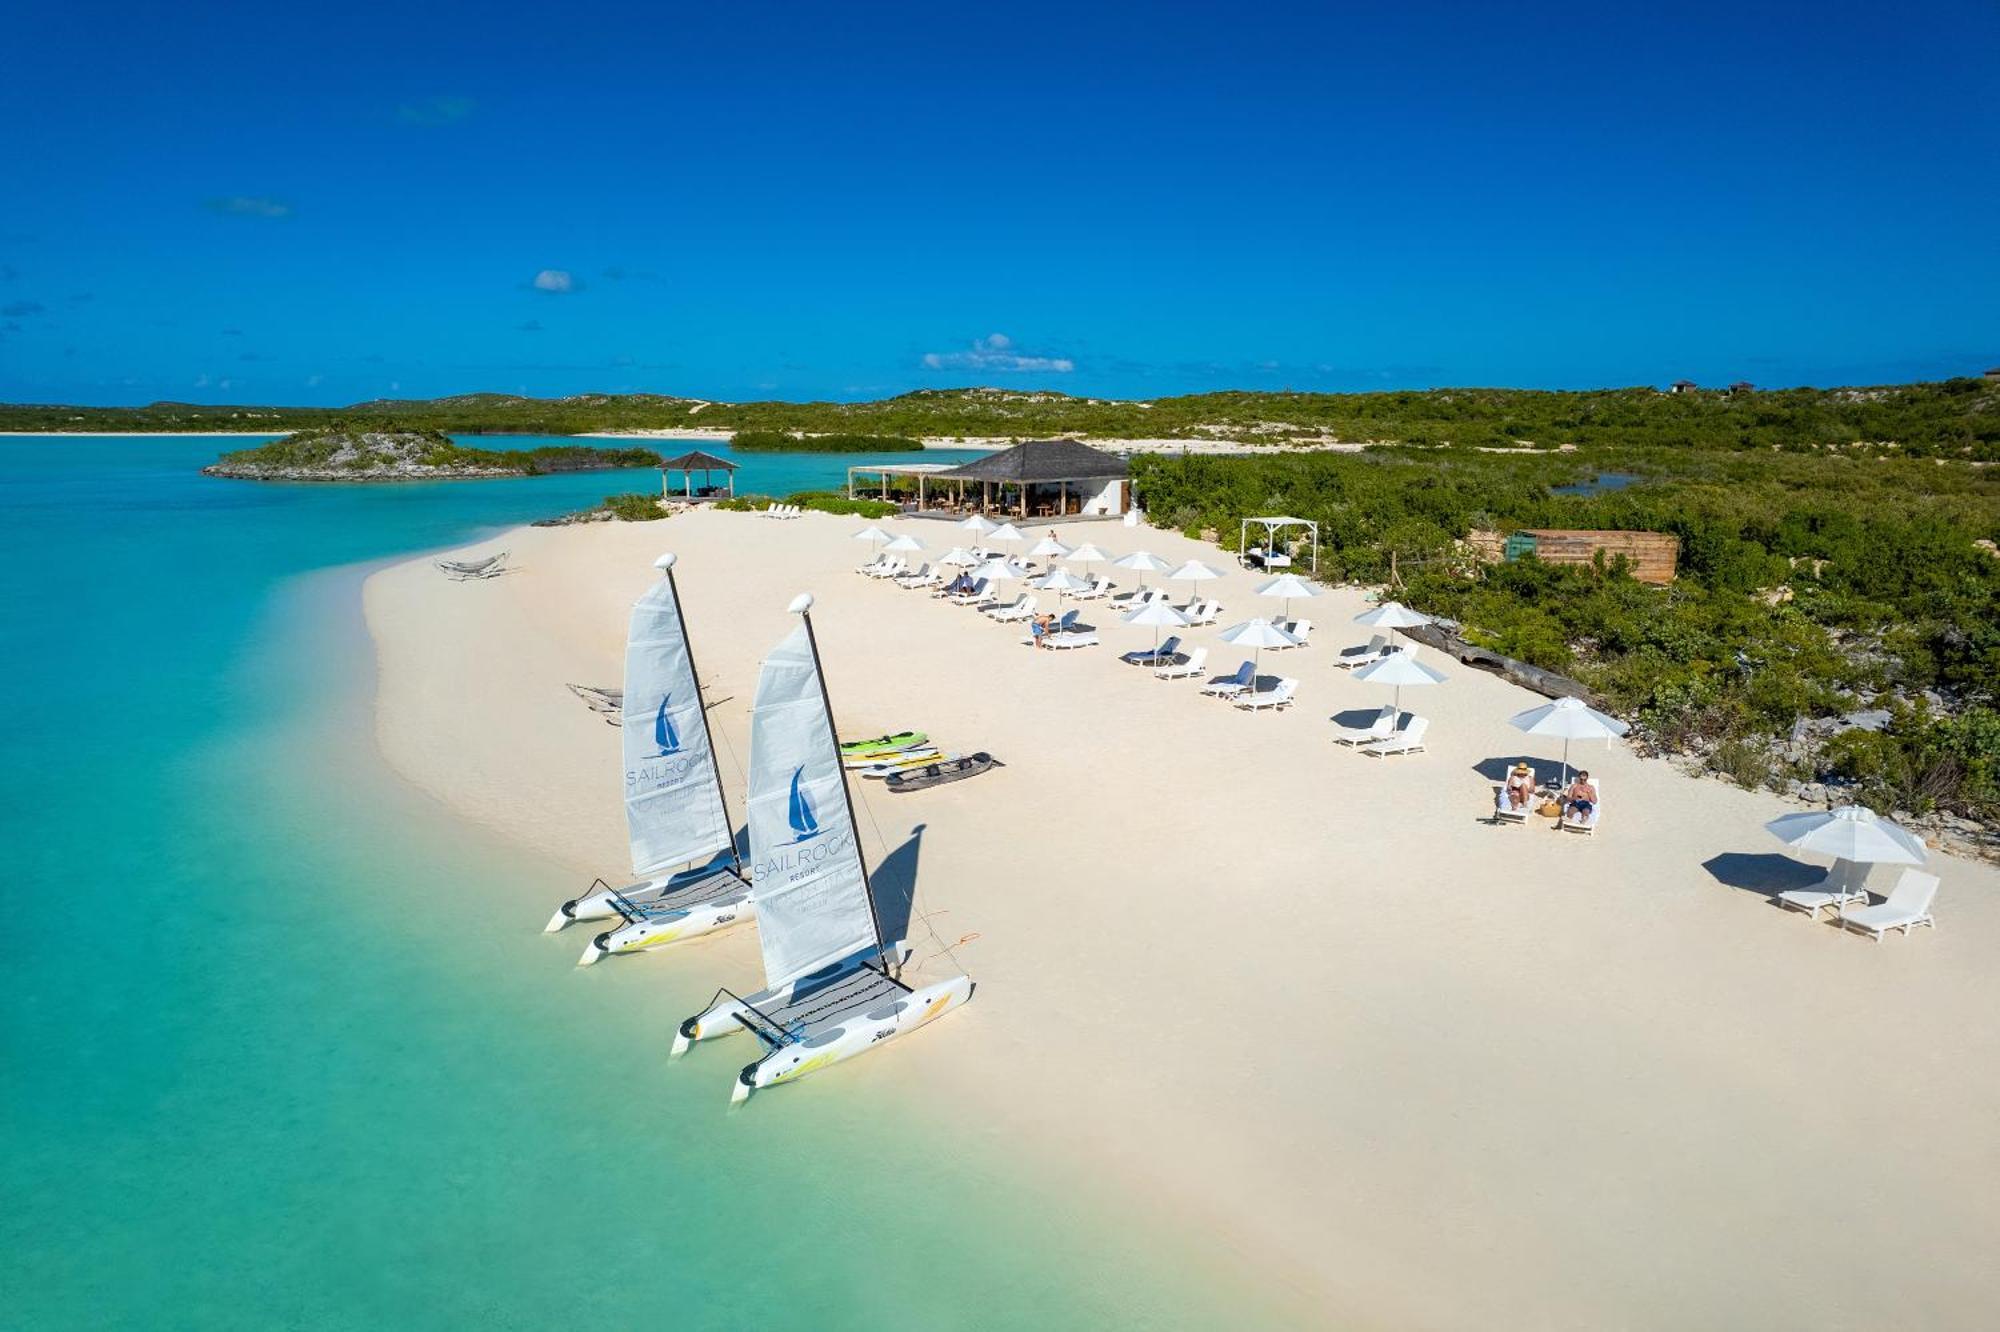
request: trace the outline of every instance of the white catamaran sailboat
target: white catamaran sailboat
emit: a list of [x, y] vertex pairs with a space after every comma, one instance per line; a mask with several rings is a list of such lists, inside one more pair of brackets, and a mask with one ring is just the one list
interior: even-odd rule
[[621, 919], [620, 925], [595, 937], [578, 962], [586, 966], [609, 954], [634, 952], [705, 934], [754, 916], [749, 887], [743, 875], [673, 573], [675, 557], [668, 553], [655, 562], [663, 578], [634, 604], [628, 627], [621, 734], [625, 804], [634, 871], [644, 879], [622, 888], [605, 888], [561, 905], [545, 929], [558, 932], [572, 920]]
[[766, 1053], [739, 1073], [731, 1101], [863, 1052], [931, 1020], [971, 997], [972, 982], [961, 975], [914, 990], [892, 974], [904, 959], [901, 944], [892, 949], [882, 938], [809, 616], [812, 598], [802, 594], [790, 607], [802, 622], [764, 661], [753, 706], [747, 819], [767, 987], [743, 998], [726, 992], [710, 1008], [681, 1024], [672, 1053], [683, 1054], [690, 1042], [748, 1029], [765, 1045]]

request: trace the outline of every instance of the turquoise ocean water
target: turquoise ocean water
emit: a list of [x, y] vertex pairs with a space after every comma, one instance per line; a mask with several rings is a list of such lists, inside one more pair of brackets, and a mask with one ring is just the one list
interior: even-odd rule
[[[724, 1110], [740, 1049], [668, 1072], [669, 1025], [708, 996], [670, 967], [572, 969], [578, 939], [537, 933], [569, 878], [419, 799], [380, 764], [369, 736], [373, 662], [359, 615], [359, 584], [369, 565], [657, 483], [650, 473], [368, 487], [283, 486], [201, 479], [195, 469], [232, 442], [211, 438], [0, 439], [0, 674], [8, 699], [0, 777], [7, 919], [0, 946], [0, 1323], [10, 1328], [157, 1327], [1204, 1327], [1258, 1320], [1205, 1246], [1123, 1215], [1091, 1179], [1047, 1179], [966, 1107], [959, 1123], [920, 1123], [857, 1076]], [[749, 458], [739, 486], [776, 493], [842, 479], [846, 457]]]

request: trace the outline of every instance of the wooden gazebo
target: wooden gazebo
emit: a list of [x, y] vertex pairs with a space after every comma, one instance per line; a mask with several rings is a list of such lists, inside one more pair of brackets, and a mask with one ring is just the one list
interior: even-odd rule
[[[720, 491], [733, 498], [733, 474], [738, 465], [731, 460], [703, 451], [693, 451], [676, 457], [664, 459], [661, 464], [663, 497], [674, 498], [671, 477], [676, 471], [683, 476], [682, 498], [690, 501], [715, 497]], [[720, 488], [713, 485], [711, 475], [719, 471], [725, 475], [725, 486]], [[703, 475], [703, 485], [697, 490], [692, 480], [696, 471]]]

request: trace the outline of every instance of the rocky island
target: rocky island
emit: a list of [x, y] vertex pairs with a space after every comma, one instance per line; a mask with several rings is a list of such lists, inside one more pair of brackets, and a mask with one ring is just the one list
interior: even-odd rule
[[202, 470], [204, 475], [237, 479], [307, 482], [382, 482], [534, 476], [560, 472], [595, 471], [658, 466], [661, 457], [652, 449], [561, 446], [505, 451], [465, 447], [439, 430], [363, 430], [334, 427], [299, 432], [261, 446], [229, 452]]

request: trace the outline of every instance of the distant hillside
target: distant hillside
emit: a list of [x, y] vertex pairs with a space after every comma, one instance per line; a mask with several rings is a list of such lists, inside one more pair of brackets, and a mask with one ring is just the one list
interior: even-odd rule
[[1831, 389], [1657, 391], [1649, 388], [1566, 391], [1458, 389], [1351, 394], [1222, 392], [1134, 402], [983, 388], [923, 390], [880, 401], [734, 404], [655, 394], [589, 394], [553, 399], [475, 393], [432, 400], [375, 400], [335, 409], [155, 403], [141, 408], [0, 405], [0, 429], [78, 432], [425, 428], [460, 434], [503, 433], [556, 434], [697, 427], [721, 434], [774, 431], [930, 438], [1027, 438], [1066, 434], [1090, 438], [1225, 440], [1274, 445], [1327, 441], [1495, 448], [1615, 446], [1741, 450], [1896, 450], [1908, 455], [2000, 461], [2000, 382], [1966, 378], [1925, 384]]
[[235, 479], [350, 483], [512, 477], [564, 472], [607, 470], [658, 465], [660, 458], [653, 450], [640, 448], [610, 449], [565, 446], [521, 451], [501, 451], [466, 448], [436, 430], [375, 431], [319, 429], [300, 432], [259, 447], [226, 453], [214, 464], [202, 469], [205, 475]]

